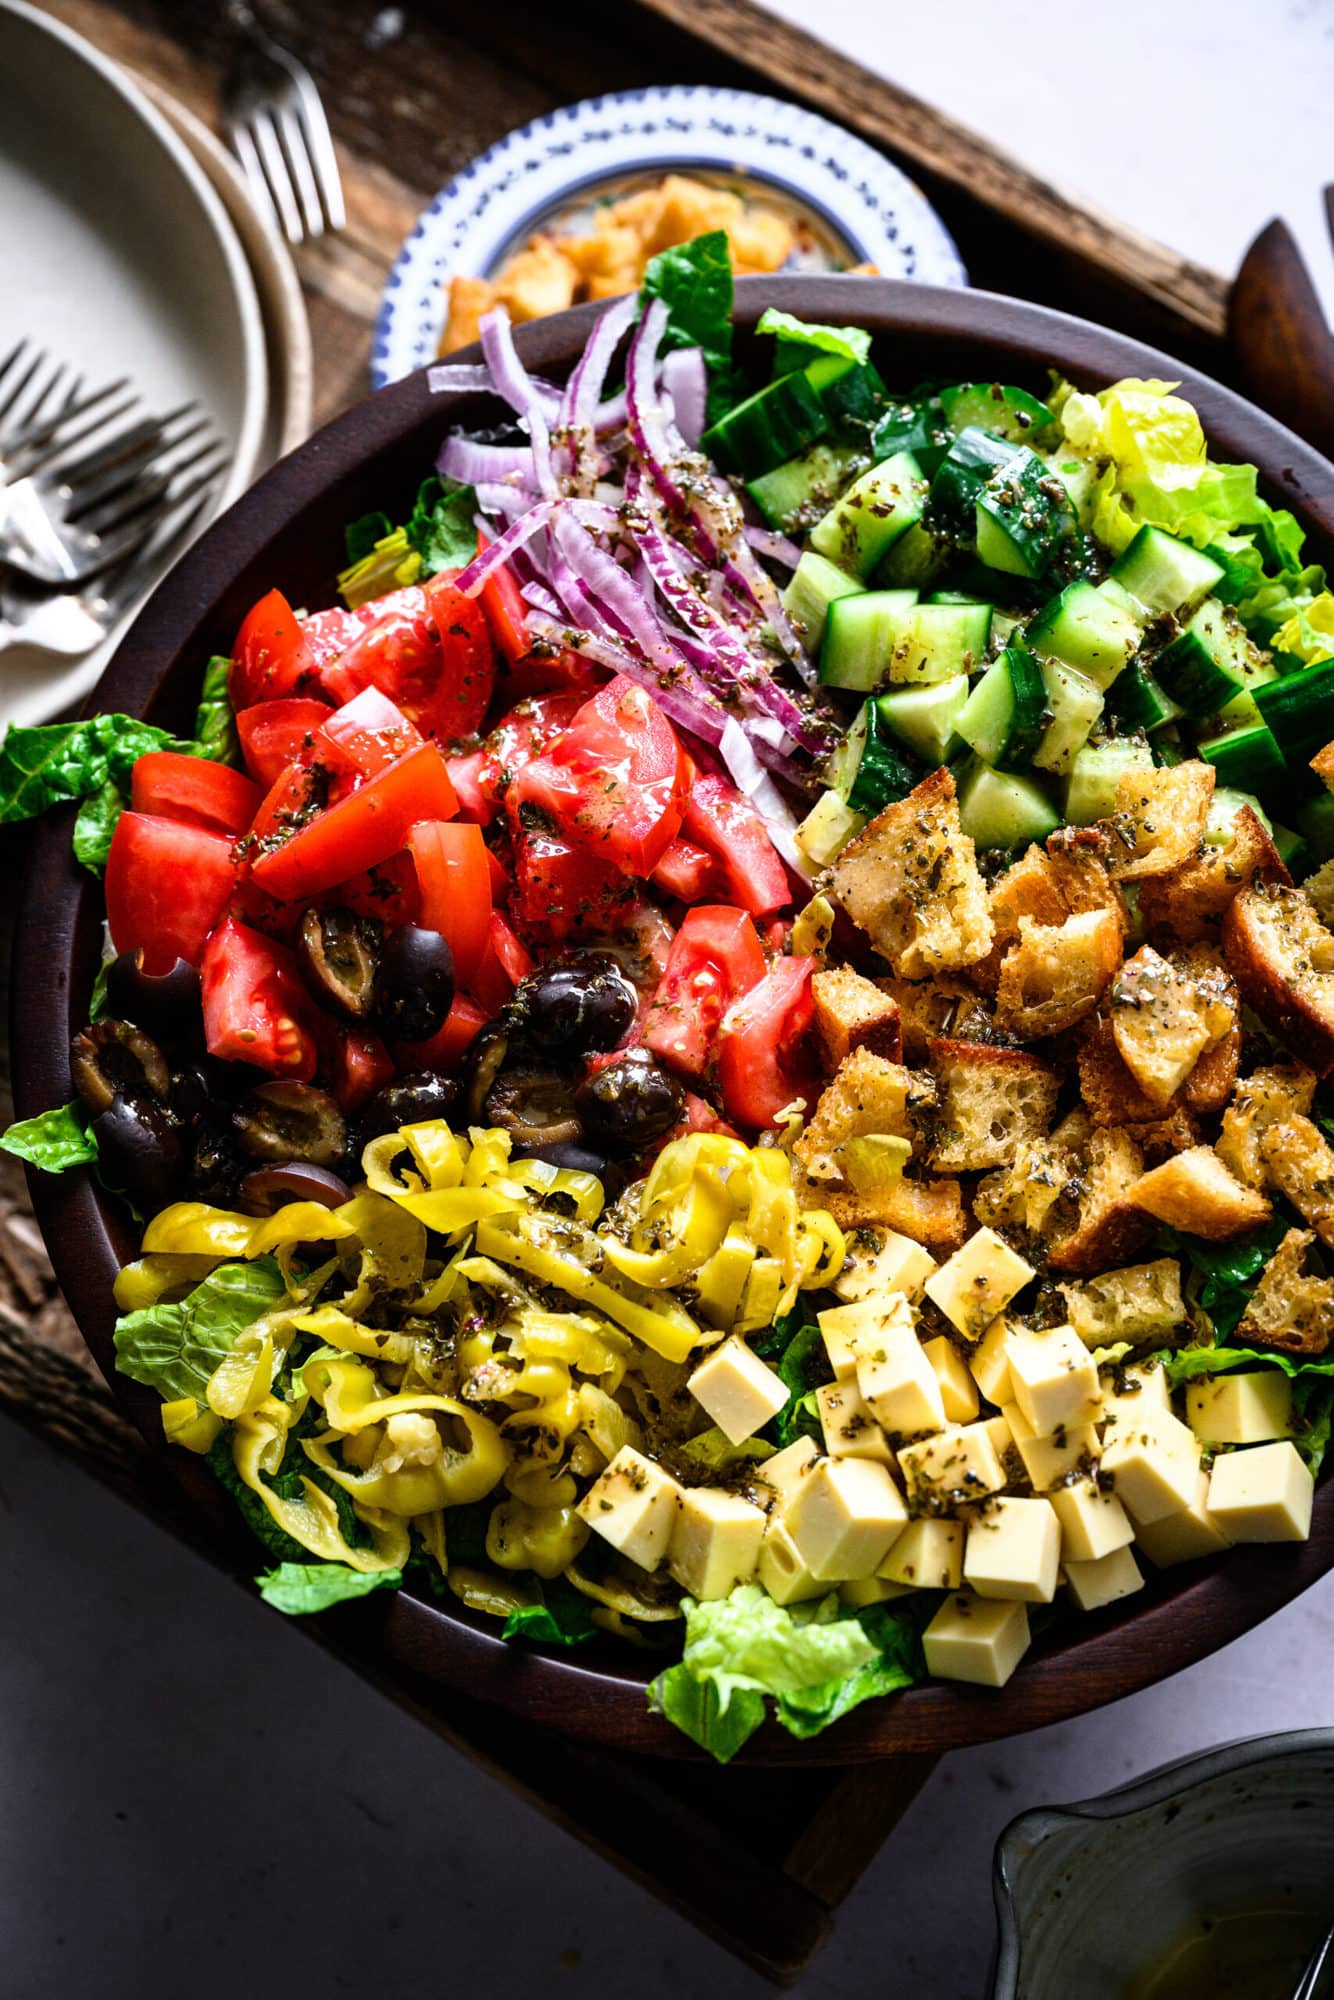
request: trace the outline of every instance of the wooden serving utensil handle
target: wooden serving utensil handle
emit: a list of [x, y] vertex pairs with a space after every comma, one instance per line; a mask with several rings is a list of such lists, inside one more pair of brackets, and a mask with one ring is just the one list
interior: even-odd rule
[[1334, 341], [1312, 278], [1290, 229], [1277, 218], [1260, 233], [1246, 253], [1229, 295], [1227, 310], [1228, 337], [1250, 394], [1265, 408], [1325, 454], [1334, 459]]

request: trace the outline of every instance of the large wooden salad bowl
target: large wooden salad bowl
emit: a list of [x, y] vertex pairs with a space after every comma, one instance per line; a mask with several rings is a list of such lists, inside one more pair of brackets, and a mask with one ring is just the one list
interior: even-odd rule
[[[250, 603], [276, 583], [297, 603], [327, 603], [341, 558], [343, 524], [368, 509], [408, 503], [446, 428], [479, 399], [431, 395], [421, 373], [359, 403], [273, 469], [205, 535], [159, 589], [122, 645], [95, 696], [96, 707], [130, 713], [187, 733], [202, 667], [212, 653], [226, 652]], [[743, 1753], [751, 1761], [847, 1762], [899, 1752], [947, 1749], [1060, 1720], [1137, 1690], [1194, 1662], [1263, 1620], [1334, 1566], [1334, 1481], [1319, 1490], [1310, 1540], [1301, 1546], [1239, 1548], [1222, 1559], [1160, 1574], [1137, 1596], [1039, 1644], [1004, 1691], [934, 1683], [865, 1705], [811, 1744], [797, 1744], [769, 1723]], [[1255, 463], [1268, 497], [1296, 509], [1313, 534], [1312, 557], [1334, 565], [1334, 466], [1238, 396], [1150, 349], [1077, 319], [996, 296], [863, 279], [747, 279], [738, 288], [736, 319], [742, 348], [763, 308], [777, 305], [809, 321], [857, 322], [874, 332], [878, 365], [891, 385], [928, 377], [1019, 380], [1040, 389], [1050, 366], [1093, 388], [1127, 375], [1177, 379], [1199, 411], [1215, 457]], [[401, 1593], [347, 1609], [393, 1660], [535, 1721], [644, 1753], [700, 1756], [684, 1737], [647, 1711], [643, 1687], [659, 1663], [606, 1639], [561, 1659], [502, 1642], [495, 1626], [455, 1605]], [[69, 1035], [81, 1023], [100, 950], [102, 907], [97, 885], [72, 861], [67, 814], [36, 829], [18, 926], [13, 1043], [16, 1108], [25, 1117], [67, 1099]], [[135, 1249], [123, 1216], [87, 1175], [33, 1176], [33, 1199], [61, 1286], [95, 1358], [148, 1443], [224, 1525], [232, 1509], [205, 1471], [163, 1445], [158, 1398], [114, 1374], [112, 1279]], [[581, 308], [521, 329], [518, 344], [526, 365], [557, 376], [580, 354], [596, 308]]]

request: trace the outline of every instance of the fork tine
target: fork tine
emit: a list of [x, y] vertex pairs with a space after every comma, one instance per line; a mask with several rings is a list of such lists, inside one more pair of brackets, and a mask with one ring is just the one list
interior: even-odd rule
[[299, 105], [299, 117], [306, 138], [307, 150], [320, 190], [330, 230], [337, 232], [346, 227], [346, 210], [336, 153], [324, 105], [314, 82], [303, 68], [294, 79]]
[[21, 336], [0, 362], [0, 383], [22, 354], [28, 343], [26, 336]]
[[[45, 351], [37, 348], [31, 360], [12, 385], [3, 405], [0, 405], [0, 418], [7, 416], [23, 396], [32, 380], [46, 359]], [[21, 342], [16, 354], [21, 353], [22, 348], [26, 343]]]
[[[204, 420], [193, 404], [187, 404], [165, 417], [145, 417], [121, 431], [115, 433], [83, 458], [60, 463], [49, 476], [67, 489], [74, 506], [85, 505], [83, 495], [104, 471], [183, 441]], [[197, 417], [197, 421], [175, 437], [167, 436], [168, 427], [187, 414]]]
[[285, 98], [276, 105], [277, 130], [305, 220], [305, 235], [315, 239], [324, 233], [325, 221], [309, 151], [306, 133], [298, 112]]
[[240, 119], [228, 121], [227, 132], [230, 143], [239, 160], [252, 196], [264, 216], [280, 233], [284, 226], [276, 208], [250, 128]]
[[[211, 493], [205, 488], [178, 497], [168, 505], [148, 537], [128, 559], [123, 568], [106, 579], [99, 600], [110, 618], [118, 618], [177, 556], [192, 538], [196, 527], [210, 505]], [[227, 463], [225, 455], [214, 477], [220, 476]]]
[[250, 123], [265, 175], [287, 239], [293, 245], [299, 244], [303, 237], [302, 223], [291, 181], [271, 114], [266, 109], [252, 111]]
[[[11, 458], [45, 443], [52, 451], [69, 449], [77, 440], [56, 436], [67, 425], [83, 418], [91, 411], [128, 386], [128, 379], [124, 377], [80, 398], [81, 381], [73, 386], [60, 410], [52, 417], [30, 424], [5, 439], [5, 457]], [[104, 413], [80, 435], [88, 435], [102, 423], [110, 420], [112, 413]], [[134, 397], [121, 408], [132, 408]]]
[[67, 453], [77, 450], [109, 425], [114, 424], [137, 407], [139, 399], [136, 392], [131, 391], [124, 401], [112, 409], [98, 413], [67, 437], [59, 429], [48, 438], [28, 443], [13, 455], [12, 471], [22, 470], [28, 477], [40, 473], [44, 480], [59, 480], [57, 466]]
[[52, 399], [58, 397], [60, 386], [69, 372], [64, 363], [55, 363], [51, 374], [35, 388], [24, 412], [18, 420], [24, 428], [41, 422], [51, 413]]
[[205, 435], [196, 449], [184, 458], [171, 462], [156, 455], [128, 481], [122, 480], [81, 513], [78, 524], [86, 533], [104, 537], [126, 521], [140, 515], [170, 489], [171, 484], [217, 448], [217, 441], [202, 418], [190, 436]]

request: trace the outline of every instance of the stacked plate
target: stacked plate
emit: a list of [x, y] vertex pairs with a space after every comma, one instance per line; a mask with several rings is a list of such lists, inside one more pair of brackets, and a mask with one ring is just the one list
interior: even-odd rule
[[[310, 339], [297, 280], [284, 247], [252, 207], [240, 176], [211, 134], [171, 101], [140, 87], [86, 41], [20, 0], [0, 0], [0, 76], [5, 80], [5, 109], [0, 128], [0, 354], [24, 335], [94, 383], [127, 375], [148, 409], [162, 412], [194, 400], [227, 444], [231, 466], [212, 506], [219, 512], [310, 428]], [[78, 703], [97, 681], [117, 634], [91, 653], [69, 662], [23, 647], [0, 653], [0, 721], [37, 722]]]

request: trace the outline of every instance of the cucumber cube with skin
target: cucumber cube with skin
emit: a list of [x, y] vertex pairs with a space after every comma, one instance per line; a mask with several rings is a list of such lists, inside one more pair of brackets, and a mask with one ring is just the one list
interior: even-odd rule
[[1042, 660], [1041, 669], [1047, 693], [1047, 706], [1051, 717], [1032, 760], [1035, 767], [1061, 774], [1068, 772], [1078, 751], [1084, 746], [1103, 709], [1103, 695], [1085, 675], [1057, 660]]
[[915, 590], [848, 593], [834, 600], [829, 607], [820, 656], [819, 678], [823, 684], [860, 692], [870, 692], [888, 678], [895, 653], [917, 601]]
[[958, 793], [961, 830], [972, 838], [979, 849], [1008, 849], [1044, 840], [1060, 826], [1062, 819], [1041, 787], [1031, 779], [1017, 773], [996, 771], [976, 757], [962, 780]]
[[1142, 527], [1113, 565], [1111, 573], [1150, 618], [1170, 613], [1186, 618], [1223, 578], [1222, 566], [1195, 547], [1153, 526]]
[[890, 665], [890, 680], [896, 684], [940, 683], [960, 672], [968, 672], [987, 657], [992, 608], [985, 604], [917, 604], [904, 621], [895, 644]]
[[925, 505], [927, 483], [918, 464], [909, 452], [900, 452], [860, 476], [815, 527], [811, 535], [811, 546], [838, 566], [860, 577], [866, 577], [897, 539], [920, 520]]
[[1073, 759], [1067, 788], [1065, 818], [1070, 825], [1086, 826], [1109, 816], [1115, 810], [1118, 782], [1125, 772], [1140, 767], [1153, 767], [1152, 755], [1146, 743], [1133, 739], [1112, 739], [1094, 746], [1085, 744]]
[[1027, 644], [1040, 656], [1059, 659], [1079, 671], [1105, 691], [1119, 675], [1139, 645], [1143, 625], [1137, 607], [1126, 591], [1111, 577], [1097, 587], [1082, 579], [1069, 585], [1039, 613], [1027, 628]]
[[878, 698], [880, 712], [895, 735], [932, 768], [944, 763], [958, 745], [957, 723], [969, 700], [968, 674], [959, 673], [941, 682], [892, 688]]
[[829, 606], [840, 598], [864, 592], [866, 587], [859, 579], [851, 577], [811, 549], [802, 554], [799, 564], [782, 595], [783, 606], [797, 628], [808, 652], [818, 654], [823, 639]]

